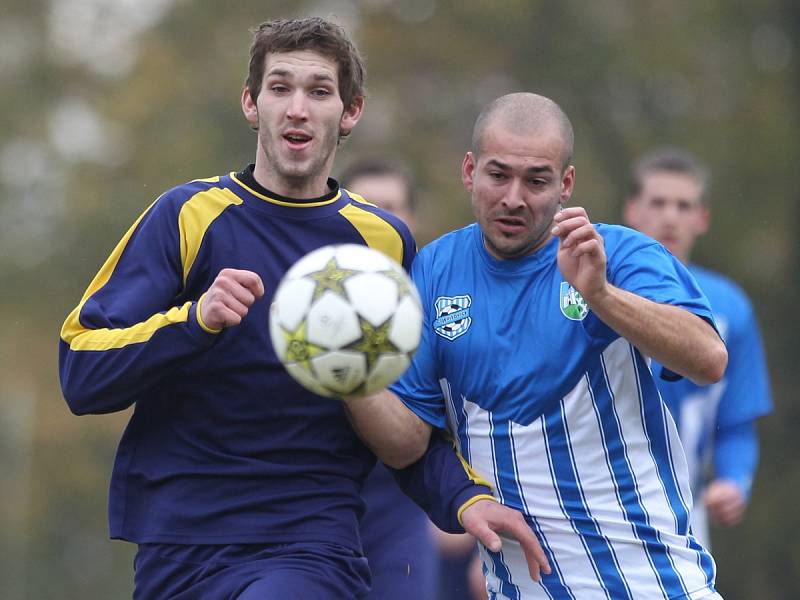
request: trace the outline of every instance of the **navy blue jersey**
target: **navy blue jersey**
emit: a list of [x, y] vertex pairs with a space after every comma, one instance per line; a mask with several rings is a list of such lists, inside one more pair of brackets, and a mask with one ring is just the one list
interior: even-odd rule
[[[110, 487], [110, 536], [141, 543], [216, 544], [302, 541], [340, 544], [360, 551], [357, 527], [361, 506], [360, 485], [375, 459], [354, 434], [341, 402], [313, 395], [288, 376], [273, 351], [268, 332], [268, 307], [281, 277], [294, 262], [312, 250], [333, 243], [366, 244], [381, 251], [409, 268], [416, 250], [412, 235], [399, 219], [371, 205], [354, 200], [331, 179], [331, 193], [310, 202], [276, 196], [259, 187], [249, 171], [190, 182], [166, 192], [146, 210], [120, 241], [64, 324], [60, 344], [60, 372], [63, 394], [75, 414], [114, 412], [136, 404], [118, 449]], [[198, 301], [224, 267], [254, 271], [263, 279], [265, 292], [239, 325], [214, 334], [197, 321]], [[437, 460], [450, 460], [449, 453], [436, 453]]]

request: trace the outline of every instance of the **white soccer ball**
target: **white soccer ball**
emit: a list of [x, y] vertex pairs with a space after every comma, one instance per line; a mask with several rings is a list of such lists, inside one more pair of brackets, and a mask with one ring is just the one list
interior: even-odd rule
[[291, 376], [306, 388], [320, 395], [331, 397], [343, 397], [363, 395], [377, 391], [394, 382], [407, 368], [420, 340], [422, 321], [421, 303], [415, 286], [400, 265], [377, 250], [354, 244], [325, 246], [309, 253], [291, 267], [280, 282], [270, 308], [270, 335], [275, 352]]

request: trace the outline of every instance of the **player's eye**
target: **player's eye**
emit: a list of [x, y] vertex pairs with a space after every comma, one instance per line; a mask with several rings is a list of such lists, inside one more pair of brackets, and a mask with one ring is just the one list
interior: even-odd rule
[[311, 95], [319, 98], [323, 98], [327, 97], [331, 95], [331, 91], [327, 89], [323, 88], [317, 88], [313, 90], [312, 89]]

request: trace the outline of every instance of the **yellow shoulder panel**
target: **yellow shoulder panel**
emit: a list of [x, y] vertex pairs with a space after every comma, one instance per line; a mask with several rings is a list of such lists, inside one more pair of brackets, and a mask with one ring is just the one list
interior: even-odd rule
[[241, 199], [228, 189], [222, 188], [214, 188], [195, 195], [182, 206], [178, 219], [181, 248], [181, 259], [183, 267], [183, 282], [185, 283], [189, 272], [197, 256], [202, 241], [206, 231], [210, 225], [226, 208], [232, 204], [238, 205], [242, 203]]
[[366, 204], [370, 206], [376, 207], [378, 206], [368, 201], [362, 196], [359, 194], [346, 190], [349, 196], [356, 201], [360, 203]]
[[380, 251], [402, 265], [403, 259], [403, 241], [398, 232], [387, 222], [375, 214], [360, 208], [353, 204], [348, 204], [339, 211], [358, 231], [362, 235], [368, 246]]

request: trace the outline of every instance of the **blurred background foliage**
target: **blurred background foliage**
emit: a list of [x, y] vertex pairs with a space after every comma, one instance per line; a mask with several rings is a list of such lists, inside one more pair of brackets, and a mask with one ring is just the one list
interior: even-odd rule
[[232, 2], [177, 0], [4, 0], [0, 13], [0, 277], [0, 310], [6, 315], [0, 338], [0, 594], [5, 600], [130, 598], [133, 546], [107, 540], [106, 507], [108, 480], [116, 443], [129, 415], [75, 418], [69, 414], [58, 387], [56, 343], [61, 323], [124, 231], [161, 191], [184, 181], [237, 169], [254, 159], [255, 138], [240, 115], [239, 96], [246, 69], [250, 27], [268, 18], [316, 15], [332, 17], [350, 29], [367, 59], [369, 95], [365, 117], [337, 156], [336, 172], [362, 156], [388, 154], [408, 161], [422, 184], [420, 244], [471, 219], [468, 199], [460, 184], [459, 168], [475, 116], [485, 102], [508, 91], [533, 90], [555, 98], [572, 118], [576, 132], [577, 204], [586, 205], [595, 221], [617, 222], [631, 161], [642, 152], [665, 143], [687, 147], [709, 162], [713, 175], [714, 224], [696, 251], [695, 260], [735, 277], [753, 298], [764, 331], [776, 403], [776, 412], [761, 423], [762, 459], [747, 520], [735, 530], [713, 532], [719, 587], [727, 599], [800, 599], [800, 459], [797, 324], [786, 305], [798, 300], [798, 161], [800, 141], [800, 4], [794, 0], [705, 0], [701, 2], [646, 0], [509, 0], [493, 3], [476, 0], [239, 0]]

